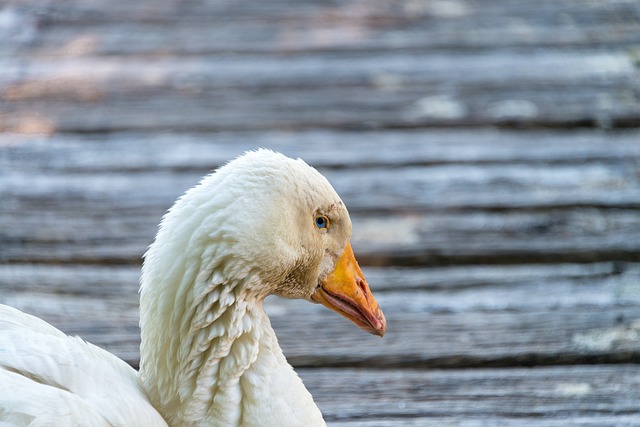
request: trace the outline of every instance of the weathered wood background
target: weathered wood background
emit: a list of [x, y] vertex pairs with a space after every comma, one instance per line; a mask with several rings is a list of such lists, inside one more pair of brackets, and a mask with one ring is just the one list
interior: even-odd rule
[[269, 147], [306, 160], [327, 175], [350, 208], [354, 222], [354, 248], [389, 322], [388, 336], [381, 340], [367, 335], [324, 308], [297, 301], [270, 300], [269, 311], [283, 347], [319, 403], [331, 426], [605, 426], [640, 425], [640, 5], [639, 1], [387, 0], [140, 0], [4, 0], [0, 12], [0, 301], [44, 318], [70, 334], [77, 334], [116, 353], [135, 366], [138, 360], [137, 285], [141, 254], [152, 239], [161, 216], [177, 196], [210, 170], [247, 149]]

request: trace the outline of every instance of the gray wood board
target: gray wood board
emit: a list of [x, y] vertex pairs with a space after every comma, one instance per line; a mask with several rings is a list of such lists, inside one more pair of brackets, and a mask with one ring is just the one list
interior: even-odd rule
[[410, 56], [394, 53], [371, 57], [325, 57], [298, 55], [285, 58], [262, 57], [166, 58], [83, 57], [31, 59], [7, 63], [0, 79], [0, 88], [6, 102], [0, 105], [1, 130], [26, 131], [35, 128], [50, 132], [110, 132], [122, 130], [189, 130], [212, 131], [285, 128], [296, 129], [319, 127], [356, 129], [464, 125], [514, 125], [562, 127], [585, 125], [606, 127], [635, 126], [640, 118], [640, 106], [635, 96], [639, 86], [633, 57], [627, 51], [599, 52], [544, 52], [533, 54], [529, 53], [501, 55], [495, 52], [459, 54], [437, 53]]
[[549, 427], [580, 426], [634, 426], [640, 423], [638, 412], [640, 369], [635, 365], [581, 366], [524, 369], [448, 370], [443, 371], [352, 369], [298, 369], [299, 373], [315, 398], [331, 426], [359, 427], [420, 426], [455, 426], [472, 427], [489, 426]]
[[[637, 361], [640, 356], [640, 309], [637, 303], [640, 297], [640, 268], [638, 264], [617, 263], [498, 266], [466, 266], [446, 268], [371, 268], [364, 271], [388, 319], [390, 329], [384, 339], [367, 335], [341, 317], [321, 306], [306, 302], [268, 298], [267, 308], [284, 350], [291, 362], [299, 366], [455, 367], [533, 365], [606, 362], [613, 363]], [[136, 366], [139, 341], [137, 303], [138, 271], [137, 267], [22, 265], [4, 265], [0, 267], [1, 302], [23, 309], [47, 320], [68, 333], [75, 334], [104, 347]]]
[[4, 135], [0, 137], [0, 191], [3, 201], [0, 210], [0, 222], [11, 225], [0, 230], [0, 258], [5, 262], [138, 263], [145, 248], [151, 242], [161, 215], [179, 195], [214, 167], [252, 147], [270, 147], [294, 156], [302, 156], [328, 176], [352, 212], [355, 228], [354, 243], [363, 264], [402, 264], [501, 263], [619, 260], [638, 261], [640, 239], [637, 209], [640, 204], [640, 184], [637, 171], [640, 154], [640, 135], [635, 131], [615, 133], [571, 132], [513, 132], [477, 130], [473, 131], [400, 131], [367, 134], [323, 131], [250, 133], [213, 135], [191, 134], [164, 135], [118, 134], [103, 136], [58, 135], [51, 138]]
[[129, 132], [92, 135], [67, 134], [39, 135], [0, 133], [0, 170], [3, 174], [31, 172], [38, 175], [48, 173], [148, 172], [162, 170], [203, 174], [248, 150], [260, 147], [274, 149], [290, 156], [304, 158], [307, 162], [323, 169], [358, 169], [374, 167], [399, 168], [410, 166], [428, 166], [469, 164], [506, 165], [512, 164], [581, 166], [599, 162], [636, 166], [640, 153], [640, 130], [611, 132], [576, 129], [569, 131], [518, 131], [498, 130], [485, 127], [470, 129], [395, 130], [364, 132], [339, 131], [320, 128], [302, 131], [277, 131], [202, 133]]
[[[356, 235], [353, 240], [358, 259], [365, 265], [442, 265], [480, 263], [590, 262], [610, 260], [638, 261], [640, 240], [638, 214], [632, 210], [614, 210], [610, 212], [588, 209], [556, 212], [514, 214], [504, 213], [473, 213], [431, 214], [416, 218], [416, 214], [390, 215], [379, 217], [353, 216]], [[1, 215], [3, 223], [11, 223], [12, 227], [0, 234], [2, 262], [43, 263], [139, 264], [146, 247], [152, 242], [160, 212], [141, 219], [135, 214], [123, 212], [117, 214], [134, 217], [120, 221], [103, 213], [79, 214], [70, 210], [31, 211], [24, 214]]]
[[31, 52], [62, 55], [81, 52], [103, 55], [186, 54], [198, 55], [228, 52], [280, 52], [342, 50], [371, 51], [413, 49], [444, 49], [448, 50], [540, 46], [554, 47], [609, 46], [633, 45], [638, 43], [640, 11], [636, 2], [585, 3], [577, 0], [528, 3], [509, 1], [484, 1], [409, 3], [398, 4], [390, 1], [303, 2], [271, 1], [265, 4], [247, 6], [241, 2], [180, 3], [159, 0], [152, 6], [121, 1], [108, 4], [79, 2], [21, 1], [6, 25], [11, 29], [5, 42], [8, 47], [18, 46]]

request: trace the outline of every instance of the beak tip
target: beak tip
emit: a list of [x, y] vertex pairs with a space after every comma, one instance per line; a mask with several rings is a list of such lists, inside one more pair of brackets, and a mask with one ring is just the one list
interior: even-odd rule
[[386, 333], [387, 325], [386, 319], [381, 309], [380, 310], [379, 306], [375, 316], [376, 320], [378, 320], [378, 324], [376, 325], [371, 325], [375, 327], [373, 327], [372, 333], [381, 337], [381, 338], [384, 337], [385, 333]]

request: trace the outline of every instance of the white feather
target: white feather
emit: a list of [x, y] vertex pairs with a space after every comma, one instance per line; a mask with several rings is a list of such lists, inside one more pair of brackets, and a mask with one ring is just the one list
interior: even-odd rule
[[138, 383], [137, 372], [124, 362], [113, 355], [76, 337], [69, 337], [40, 319], [4, 305], [0, 305], [0, 383], [2, 387], [0, 394], [0, 420], [19, 426], [57, 425], [74, 426], [126, 426], [133, 425], [166, 426], [165, 422], [151, 404]]
[[[139, 374], [114, 356], [78, 338], [68, 336], [39, 319], [6, 306], [0, 306], [0, 424], [32, 426], [48, 425], [81, 426], [256, 426], [324, 426], [324, 420], [313, 399], [283, 355], [261, 302], [270, 294], [307, 299], [350, 238], [351, 226], [348, 214], [332, 187], [319, 173], [300, 160], [292, 160], [264, 149], [246, 154], [203, 179], [200, 184], [183, 195], [164, 217], [155, 240], [146, 254], [141, 281], [141, 370]], [[334, 209], [335, 225], [331, 235], [319, 233], [311, 225], [315, 212]]]

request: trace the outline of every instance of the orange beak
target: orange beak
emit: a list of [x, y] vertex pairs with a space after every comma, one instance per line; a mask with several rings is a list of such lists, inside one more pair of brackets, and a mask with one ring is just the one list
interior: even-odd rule
[[348, 244], [339, 259], [333, 272], [320, 282], [320, 286], [311, 298], [349, 319], [361, 328], [368, 332], [382, 337], [386, 331], [386, 320], [383, 314], [371, 292], [362, 272], [357, 263], [350, 244]]

